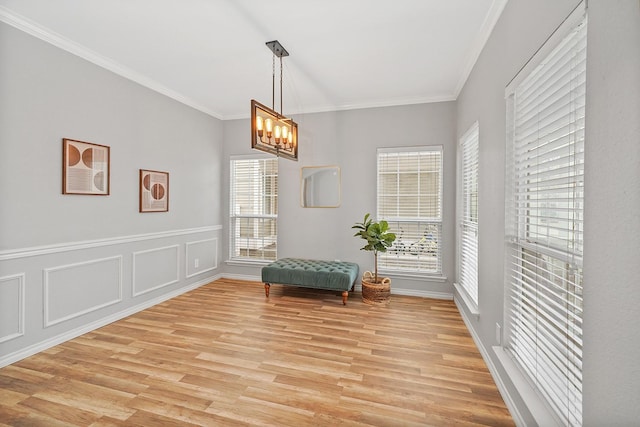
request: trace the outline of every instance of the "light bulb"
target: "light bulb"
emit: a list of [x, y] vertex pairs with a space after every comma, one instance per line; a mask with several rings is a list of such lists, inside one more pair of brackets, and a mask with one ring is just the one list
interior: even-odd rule
[[261, 116], [257, 116], [256, 119], [256, 127], [259, 138], [263, 136], [263, 119]]
[[275, 126], [275, 140], [278, 145], [280, 143], [281, 135], [281, 127], [279, 126]]
[[265, 126], [268, 139], [272, 137], [273, 127], [273, 123], [271, 119], [269, 118], [265, 120]]

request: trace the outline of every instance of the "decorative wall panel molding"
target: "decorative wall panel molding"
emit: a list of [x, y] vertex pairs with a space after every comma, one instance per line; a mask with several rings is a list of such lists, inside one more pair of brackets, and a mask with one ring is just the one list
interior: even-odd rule
[[[65, 340], [78, 332], [92, 330], [125, 312], [130, 313], [153, 304], [149, 301], [160, 301], [212, 281], [217, 270], [204, 272], [217, 264], [220, 225], [116, 237], [10, 250], [0, 251], [0, 366], [14, 362]], [[188, 241], [190, 257], [199, 257], [198, 274], [191, 278], [186, 278], [185, 262]]]
[[0, 251], [0, 261], [64, 252], [100, 247], [125, 244], [130, 243], [155, 239], [173, 237], [222, 230], [222, 225], [204, 227], [178, 230], [173, 230], [160, 232], [101, 239], [92, 240], [34, 247], [12, 250]]
[[203, 285], [219, 279], [220, 275], [208, 277], [182, 288], [177, 289], [149, 300], [144, 301], [134, 306], [132, 306], [96, 320], [38, 342], [27, 347], [23, 347], [11, 353], [0, 355], [0, 368], [16, 362], [37, 353], [74, 338], [131, 315], [165, 301], [197, 288]]
[[186, 249], [185, 266], [186, 278], [190, 278], [197, 275], [214, 270], [218, 268], [218, 238], [212, 238], [210, 239], [201, 240], [186, 243]]
[[0, 277], [0, 343], [5, 342], [24, 335], [25, 313], [25, 273], [8, 276]]
[[178, 282], [179, 280], [179, 245], [173, 245], [164, 247], [135, 252], [133, 254], [132, 281], [133, 279], [133, 296], [135, 297]]
[[100, 309], [122, 301], [122, 255], [98, 259], [72, 264], [43, 269], [44, 301], [44, 328], [48, 327]]

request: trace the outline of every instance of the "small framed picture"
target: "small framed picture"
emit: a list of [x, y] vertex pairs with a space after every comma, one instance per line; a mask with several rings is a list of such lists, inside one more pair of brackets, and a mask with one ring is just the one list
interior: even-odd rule
[[169, 173], [167, 172], [140, 169], [139, 180], [140, 193], [139, 202], [139, 212], [167, 212], [169, 208]]
[[110, 147], [92, 143], [63, 138], [63, 194], [104, 195], [110, 195]]

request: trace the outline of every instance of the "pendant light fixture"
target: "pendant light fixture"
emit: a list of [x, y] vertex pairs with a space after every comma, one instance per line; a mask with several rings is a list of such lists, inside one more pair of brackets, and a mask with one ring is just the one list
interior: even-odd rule
[[[269, 108], [255, 100], [251, 100], [251, 128], [252, 136], [251, 138], [252, 148], [271, 153], [277, 156], [286, 158], [297, 161], [298, 160], [297, 125], [292, 119], [287, 117], [282, 114], [282, 58], [290, 55], [277, 40], [265, 43], [273, 53], [272, 80], [272, 108]], [[280, 60], [280, 112], [275, 111], [275, 67], [276, 57]]]

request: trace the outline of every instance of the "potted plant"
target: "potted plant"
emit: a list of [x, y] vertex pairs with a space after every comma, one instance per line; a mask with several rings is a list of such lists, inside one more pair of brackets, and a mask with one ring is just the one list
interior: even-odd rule
[[390, 284], [391, 282], [389, 278], [380, 278], [378, 275], [378, 261], [377, 257], [379, 252], [386, 252], [387, 248], [391, 247], [396, 238], [395, 234], [388, 231], [389, 227], [387, 221], [383, 220], [375, 223], [371, 218], [368, 212], [364, 217], [363, 222], [354, 224], [351, 228], [359, 230], [353, 236], [365, 239], [366, 243], [360, 250], [372, 251], [374, 255], [374, 271], [373, 275], [369, 270], [365, 272], [362, 279], [362, 288], [363, 302], [371, 304], [385, 304], [389, 302], [390, 298]]

